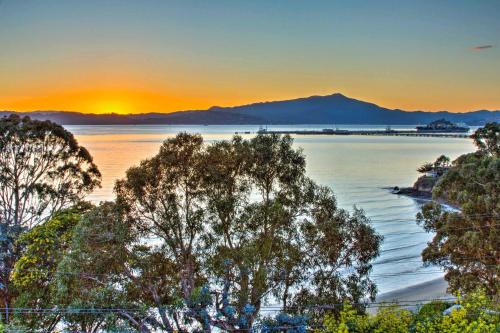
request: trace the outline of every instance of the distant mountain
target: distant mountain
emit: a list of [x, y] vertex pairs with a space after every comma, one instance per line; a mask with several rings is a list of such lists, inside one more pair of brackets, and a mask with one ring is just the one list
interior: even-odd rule
[[484, 122], [500, 120], [500, 111], [478, 111], [462, 113], [453, 113], [445, 111], [437, 112], [427, 112], [421, 111], [409, 112], [398, 109], [394, 110], [381, 107], [375, 104], [353, 99], [338, 93], [325, 96], [318, 96], [282, 101], [258, 103], [241, 106], [224, 108], [220, 107], [212, 107], [210, 111], [242, 114], [264, 119], [269, 123], [282, 124], [380, 124], [395, 125], [427, 123], [442, 118], [455, 122], [464, 122], [470, 124], [483, 124]]
[[65, 125], [123, 125], [146, 124], [154, 125], [155, 124], [217, 124], [261, 124], [263, 121], [252, 116], [237, 113], [217, 112], [217, 113], [206, 111], [181, 111], [170, 113], [157, 113], [135, 114], [124, 115], [116, 114], [88, 114], [76, 112], [62, 111], [44, 111], [22, 112], [0, 111], [0, 117], [12, 114], [27, 115], [34, 119], [43, 120], [50, 120], [57, 123]]
[[[314, 96], [289, 100], [257, 103], [233, 107], [213, 107], [207, 110], [180, 111], [171, 113], [150, 113], [130, 115], [107, 114], [102, 115], [60, 111], [34, 111], [26, 114], [35, 119], [47, 119], [64, 125], [84, 125], [139, 124], [330, 124], [378, 124], [389, 125], [422, 124], [443, 118], [456, 123], [466, 123], [470, 125], [481, 125], [487, 122], [495, 121], [500, 122], [500, 111], [490, 111], [484, 110], [459, 113], [452, 113], [447, 111], [433, 112], [418, 111], [410, 112], [397, 109], [387, 109], [374, 104], [350, 98], [338, 93], [325, 96]], [[11, 111], [0, 111], [0, 115], [15, 113]]]

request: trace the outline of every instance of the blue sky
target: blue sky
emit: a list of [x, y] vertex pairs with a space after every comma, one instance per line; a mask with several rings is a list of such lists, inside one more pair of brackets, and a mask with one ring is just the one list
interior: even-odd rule
[[264, 100], [272, 100], [338, 92], [393, 108], [461, 111], [486, 108], [500, 110], [500, 1], [214, 1], [38, 0], [3, 0], [0, 5], [0, 109], [67, 109], [104, 113], [106, 108], [120, 109], [124, 112], [165, 111], [208, 107], [212, 105], [231, 105]]

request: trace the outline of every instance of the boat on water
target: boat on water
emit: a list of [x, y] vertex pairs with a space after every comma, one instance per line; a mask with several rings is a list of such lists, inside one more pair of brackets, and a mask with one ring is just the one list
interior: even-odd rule
[[444, 119], [441, 119], [434, 121], [425, 126], [417, 126], [416, 128], [417, 132], [424, 133], [461, 133], [468, 132], [470, 128], [465, 125], [459, 125], [451, 122]]

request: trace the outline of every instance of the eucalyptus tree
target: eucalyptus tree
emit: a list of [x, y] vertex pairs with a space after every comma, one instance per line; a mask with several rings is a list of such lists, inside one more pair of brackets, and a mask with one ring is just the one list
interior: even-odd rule
[[[184, 315], [185, 309], [184, 302], [180, 294], [180, 285], [176, 263], [171, 260], [163, 246], [156, 247], [148, 245], [131, 221], [127, 217], [126, 210], [114, 203], [108, 202], [100, 205], [82, 216], [80, 223], [74, 229], [70, 247], [57, 266], [55, 274], [57, 287], [57, 292], [54, 298], [65, 315], [62, 319], [65, 326], [82, 332], [135, 331], [146, 333], [155, 332], [190, 332], [192, 319]], [[95, 309], [94, 311], [80, 312], [76, 309]]]
[[441, 176], [447, 171], [450, 166], [450, 158], [444, 155], [442, 155], [436, 159], [437, 160], [432, 163], [426, 163], [421, 166], [417, 169], [418, 172], [423, 173], [431, 172], [431, 171], [435, 172], [436, 176]]
[[100, 183], [100, 174], [89, 153], [85, 148], [80, 146], [72, 134], [61, 126], [49, 121], [32, 120], [28, 117], [20, 117], [15, 114], [1, 119], [0, 127], [0, 211], [2, 223], [30, 228], [52, 216], [55, 212], [80, 200]]
[[[82, 216], [79, 223], [72, 229], [72, 237], [69, 248], [57, 265], [54, 273], [56, 288], [54, 297], [57, 308], [61, 310], [61, 320], [66, 328], [72, 331], [89, 333], [115, 331], [121, 332], [128, 331], [150, 332], [145, 323], [152, 319], [149, 308], [154, 307], [149, 301], [149, 287], [141, 282], [141, 278], [133, 271], [140, 268], [139, 262], [143, 252], [138, 243], [137, 235], [131, 230], [123, 211], [120, 207], [111, 202], [104, 202]], [[149, 267], [156, 267], [152, 254], [149, 258], [149, 265], [141, 272], [142, 278], [146, 278]], [[163, 278], [168, 279], [169, 272], [162, 272], [153, 281]], [[161, 261], [160, 266], [168, 265]]]
[[491, 155], [495, 157], [500, 157], [500, 124], [496, 122], [488, 123], [483, 127], [476, 130], [472, 136], [475, 144], [481, 152]]
[[439, 202], [432, 202], [425, 205], [417, 216], [417, 221], [422, 224], [427, 231], [436, 233], [422, 253], [425, 263], [441, 265], [446, 271], [445, 279], [449, 282], [450, 290], [468, 292], [478, 287], [484, 287], [492, 295], [497, 294], [500, 286], [500, 185], [500, 159], [485, 155], [481, 153], [473, 153], [460, 156], [449, 170], [439, 181], [433, 191], [433, 197], [437, 200], [445, 200], [460, 207], [460, 211], [453, 211], [445, 210]]
[[[328, 189], [317, 185], [305, 176], [305, 158], [301, 151], [293, 148], [291, 137], [271, 134], [261, 134], [247, 141], [236, 135], [232, 140], [205, 145], [201, 136], [182, 133], [164, 142], [157, 155], [128, 170], [125, 178], [116, 183], [117, 204], [124, 208], [132, 229], [143, 238], [152, 242], [143, 244], [144, 259], [151, 255], [162, 257], [160, 261], [150, 260], [153, 267], [161, 262], [168, 263], [168, 272], [161, 276], [143, 275], [149, 285], [162, 285], [162, 294], [181, 300], [186, 308], [182, 313], [185, 319], [194, 319], [200, 329], [206, 332], [215, 327], [223, 330], [244, 332], [255, 326], [261, 309], [267, 302], [275, 300], [281, 303], [285, 311], [292, 307], [293, 301], [306, 296], [311, 304], [316, 300], [334, 302], [348, 300], [358, 303], [364, 296], [374, 297], [377, 288], [368, 276], [371, 269], [370, 261], [378, 255], [381, 237], [375, 233], [362, 211], [357, 210], [352, 214], [338, 208], [332, 192]], [[177, 319], [170, 313], [163, 313], [163, 328], [169, 332]], [[157, 309], [165, 308], [167, 298], [158, 295]], [[147, 271], [145, 266], [137, 272]]]
[[[301, 332], [306, 318], [296, 312], [306, 312], [317, 303], [360, 302], [366, 296], [373, 298], [377, 289], [370, 278], [371, 260], [378, 255], [381, 237], [376, 234], [361, 210], [351, 213], [338, 208], [331, 190], [317, 185], [305, 175], [305, 158], [301, 151], [293, 148], [291, 137], [262, 134], [248, 141], [236, 136], [231, 140], [205, 145], [201, 136], [182, 133], [165, 141], [157, 155], [128, 170], [125, 179], [116, 182], [117, 203], [106, 203], [85, 214], [73, 231], [73, 238], [66, 254], [57, 266], [58, 289], [60, 304], [68, 309], [89, 308], [111, 310], [106, 316], [96, 310], [92, 322], [89, 314], [75, 312], [64, 317], [70, 328], [88, 331], [117, 327], [129, 327], [141, 332], [183, 332], [220, 330], [234, 332], [262, 331], [287, 328], [289, 332]], [[262, 311], [267, 302], [279, 303], [282, 311], [292, 313], [279, 315], [273, 320], [265, 317]]]
[[[473, 138], [478, 148], [476, 152], [462, 155], [455, 160], [447, 172], [440, 178], [433, 191], [433, 197], [436, 201], [426, 204], [417, 216], [417, 221], [422, 224], [427, 231], [435, 232], [435, 236], [422, 253], [425, 263], [441, 265], [446, 271], [445, 277], [451, 290], [469, 292], [478, 287], [484, 288], [490, 295], [498, 295], [500, 284], [500, 169], [499, 147], [500, 126], [494, 122], [475, 132]], [[438, 202], [444, 200], [460, 208], [460, 211], [450, 211], [443, 208]]]
[[[71, 208], [60, 211], [46, 222], [38, 225], [20, 236], [17, 242], [23, 249], [22, 254], [15, 263], [12, 275], [11, 284], [17, 289], [14, 304], [15, 308], [31, 309], [24, 313], [14, 314], [9, 325], [21, 330], [37, 331], [42, 330], [48, 333], [57, 331], [60, 323], [67, 317], [56, 310], [65, 307], [68, 303], [68, 293], [60, 294], [60, 280], [58, 267], [60, 263], [68, 254], [69, 249], [72, 245], [75, 228], [79, 225], [83, 214], [93, 208], [89, 203], [83, 203]], [[78, 330], [82, 330], [85, 325], [81, 325]], [[53, 308], [54, 312], [46, 311]]]
[[[14, 303], [17, 308], [29, 309], [29, 311], [14, 314], [8, 329], [26, 331], [59, 332], [63, 329], [82, 333], [135, 331], [148, 332], [163, 328], [160, 317], [155, 315], [155, 295], [163, 295], [161, 301], [165, 303], [174, 303], [173, 299], [165, 298], [161, 285], [171, 286], [167, 282], [169, 276], [175, 276], [162, 256], [145, 250], [124, 215], [123, 209], [111, 202], [105, 202], [96, 207], [85, 204], [62, 211], [46, 222], [35, 227], [21, 236], [19, 240], [25, 247], [23, 254], [16, 263], [11, 280], [18, 293]], [[159, 281], [158, 276], [164, 281], [155, 286], [155, 281]]]
[[[100, 174], [88, 151], [79, 145], [73, 135], [61, 126], [48, 121], [33, 120], [28, 117], [20, 117], [14, 115], [0, 119], [0, 283], [0, 299], [5, 308], [9, 308], [11, 297], [9, 290], [9, 276], [16, 259], [19, 255], [19, 251], [14, 242], [23, 231], [31, 228], [48, 219], [61, 209], [67, 207], [80, 200], [100, 183]], [[6, 311], [4, 320], [8, 320], [8, 311]]]

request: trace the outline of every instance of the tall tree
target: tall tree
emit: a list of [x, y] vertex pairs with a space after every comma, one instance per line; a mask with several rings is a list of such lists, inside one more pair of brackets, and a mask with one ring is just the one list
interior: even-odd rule
[[[357, 210], [352, 214], [338, 208], [330, 190], [316, 185], [305, 176], [305, 159], [300, 150], [293, 149], [291, 138], [274, 135], [260, 135], [248, 141], [236, 136], [230, 141], [217, 142], [207, 146], [199, 135], [180, 134], [164, 143], [156, 156], [128, 170], [126, 178], [116, 183], [117, 202], [102, 204], [84, 215], [72, 230], [71, 243], [57, 264], [48, 265], [52, 279], [48, 285], [56, 285], [53, 303], [42, 301], [46, 304], [58, 304], [55, 314], [68, 329], [87, 332], [109, 329], [132, 329], [145, 333], [156, 331], [167, 332], [211, 331], [215, 327], [223, 331], [244, 332], [261, 327], [262, 331], [289, 328], [288, 332], [303, 332], [306, 317], [282, 314], [274, 319], [261, 320], [261, 308], [267, 300], [282, 303], [283, 312], [295, 312], [299, 300], [307, 298], [308, 303], [350, 301], [358, 303], [366, 295], [374, 297], [375, 286], [369, 278], [370, 262], [377, 255], [381, 238], [374, 232], [362, 211]], [[32, 281], [28, 269], [18, 269], [15, 280], [30, 288]], [[34, 242], [30, 254], [47, 258], [47, 253]], [[33, 259], [27, 258], [19, 268], [29, 268]], [[96, 309], [91, 313], [79, 313], [78, 308]]]
[[[72, 331], [91, 333], [109, 330], [122, 331], [128, 331], [132, 329], [141, 332], [149, 332], [145, 325], [154, 306], [143, 296], [148, 294], [148, 286], [139, 283], [142, 272], [133, 270], [141, 268], [135, 263], [139, 260], [143, 252], [138, 243], [137, 235], [133, 232], [125, 216], [123, 209], [111, 202], [106, 202], [93, 209], [81, 217], [80, 222], [73, 228], [71, 243], [66, 254], [58, 264], [55, 274], [57, 287], [55, 298], [57, 303], [62, 311], [64, 321], [68, 329]], [[151, 260], [149, 264], [153, 267], [158, 263]], [[153, 282], [162, 279], [160, 274]], [[96, 309], [94, 310], [80, 311], [78, 309]]]
[[0, 216], [2, 223], [30, 228], [51, 217], [53, 213], [78, 201], [100, 184], [100, 174], [89, 153], [85, 148], [80, 146], [72, 134], [61, 126], [49, 121], [32, 120], [28, 117], [20, 117], [15, 114], [0, 120]]
[[22, 234], [16, 242], [25, 249], [15, 265], [12, 275], [12, 284], [16, 289], [17, 294], [14, 304], [16, 308], [28, 308], [33, 310], [28, 313], [14, 314], [14, 319], [10, 324], [33, 331], [42, 330], [49, 332], [54, 331], [64, 316], [56, 312], [52, 313], [43, 310], [62, 308], [67, 302], [67, 297], [60, 298], [58, 282], [58, 265], [68, 253], [72, 240], [74, 231], [81, 219], [81, 215], [92, 207], [87, 203], [61, 211], [46, 222], [41, 224]]
[[[19, 254], [19, 248], [15, 246], [15, 241], [22, 232], [48, 219], [61, 209], [77, 202], [100, 183], [100, 174], [87, 150], [79, 145], [73, 135], [61, 126], [51, 122], [32, 120], [28, 117], [20, 117], [15, 115], [0, 119], [0, 282], [0, 301], [8, 310], [11, 300], [11, 296], [9, 292], [9, 277], [13, 266]], [[6, 311], [4, 320], [8, 320], [8, 311]]]
[[434, 237], [422, 254], [425, 263], [441, 265], [446, 271], [445, 277], [449, 284], [451, 290], [468, 292], [478, 287], [483, 287], [492, 295], [498, 294], [500, 285], [500, 159], [495, 152], [498, 148], [498, 140], [496, 140], [500, 134], [500, 127], [491, 126], [486, 130], [478, 130], [476, 138], [479, 150], [474, 153], [462, 155], [454, 161], [452, 166], [440, 179], [433, 191], [433, 198], [437, 201], [445, 200], [459, 207], [461, 211], [453, 211], [445, 210], [439, 203], [433, 202], [426, 204], [417, 216], [417, 221], [422, 224], [427, 231], [436, 232]]
[[126, 214], [122, 207], [110, 202], [100, 205], [82, 217], [81, 221], [74, 230], [72, 243], [67, 254], [58, 266], [58, 280], [59, 298], [67, 300], [59, 303], [66, 308], [89, 308], [102, 309], [92, 314], [75, 314], [65, 317], [65, 321], [84, 332], [112, 327], [116, 330], [126, 328], [145, 333], [154, 332], [188, 332], [189, 324], [183, 314], [184, 309], [176, 262], [169, 258], [167, 250], [153, 239], [144, 239], [133, 223], [127, 219]]
[[204, 198], [201, 186], [201, 178], [203, 142], [201, 136], [182, 133], [175, 138], [165, 141], [157, 155], [151, 159], [142, 161], [139, 167], [130, 168], [127, 172], [125, 180], [118, 181], [116, 185], [117, 199], [118, 203], [127, 207], [139, 230], [143, 232], [145, 237], [155, 236], [162, 240], [165, 247], [165, 252], [171, 261], [176, 263], [181, 283], [181, 290], [184, 298], [188, 298], [192, 293], [198, 273], [197, 268], [203, 255], [202, 243], [200, 239], [206, 219], [206, 212], [203, 208]]
[[500, 123], [494, 122], [493, 123], [489, 123], [475, 131], [471, 137], [473, 138], [475, 144], [481, 152], [491, 155], [495, 157], [500, 157]]
[[227, 330], [244, 332], [252, 327], [264, 302], [271, 299], [281, 301], [286, 309], [297, 296], [307, 294], [311, 303], [315, 300], [337, 302], [343, 300], [358, 302], [366, 295], [374, 296], [375, 286], [368, 276], [371, 268], [370, 261], [378, 255], [381, 238], [374, 231], [361, 211], [351, 214], [337, 207], [334, 196], [328, 189], [318, 186], [305, 176], [305, 159], [301, 151], [293, 149], [291, 137], [261, 134], [247, 141], [235, 136], [231, 142], [218, 142], [207, 147], [200, 136], [182, 133], [175, 138], [165, 141], [157, 155], [128, 170], [126, 178], [116, 184], [117, 203], [126, 209], [128, 218], [144, 239], [156, 239], [156, 245], [149, 245], [149, 249], [171, 264], [170, 291], [176, 293], [186, 306], [186, 316], [194, 319], [203, 331], [211, 331], [212, 327]]
[[444, 155], [439, 156], [434, 163], [426, 163], [421, 166], [417, 169], [418, 172], [423, 173], [431, 172], [431, 171], [435, 172], [436, 177], [437, 176], [441, 176], [447, 171], [450, 166], [450, 158]]

